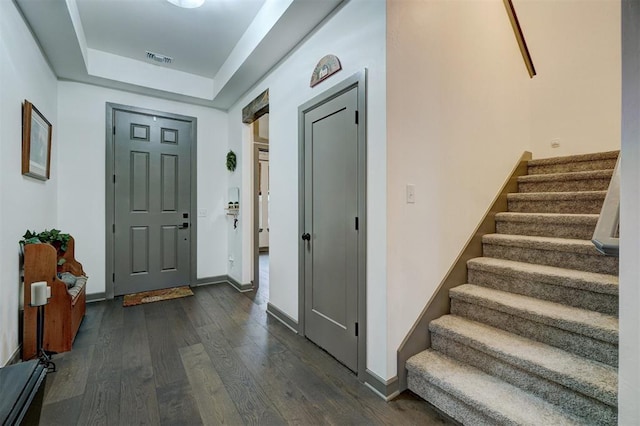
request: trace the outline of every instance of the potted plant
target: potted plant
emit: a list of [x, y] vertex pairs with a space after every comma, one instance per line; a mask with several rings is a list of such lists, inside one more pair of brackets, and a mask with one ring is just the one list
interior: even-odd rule
[[59, 258], [58, 265], [64, 264], [65, 260], [62, 256], [67, 250], [69, 240], [71, 238], [69, 234], [63, 233], [56, 229], [50, 229], [52, 230], [47, 230], [37, 233], [34, 231], [27, 230], [20, 242], [21, 247], [27, 244], [47, 243], [53, 246], [56, 250]]
[[236, 169], [237, 161], [236, 154], [231, 150], [227, 153], [226, 158], [226, 166], [229, 171], [232, 172]]

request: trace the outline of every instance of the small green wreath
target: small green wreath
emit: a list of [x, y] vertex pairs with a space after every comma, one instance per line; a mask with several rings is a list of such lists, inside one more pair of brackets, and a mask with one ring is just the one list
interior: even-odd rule
[[236, 168], [237, 163], [236, 154], [231, 150], [227, 153], [226, 160], [226, 166], [229, 171], [233, 172]]

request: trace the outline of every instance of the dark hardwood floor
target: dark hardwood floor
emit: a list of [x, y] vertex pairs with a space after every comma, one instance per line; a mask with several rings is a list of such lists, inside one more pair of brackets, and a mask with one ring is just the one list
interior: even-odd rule
[[90, 304], [72, 351], [53, 356], [59, 371], [48, 375], [41, 419], [42, 425], [169, 425], [262, 424], [266, 425], [295, 424], [300, 425], [333, 424], [443, 425], [450, 423], [412, 393], [405, 393], [388, 404], [358, 381], [356, 376], [308, 340], [293, 333], [279, 322], [266, 314], [266, 297], [254, 295], [253, 300], [224, 284], [195, 288], [193, 297], [123, 308], [121, 299]]

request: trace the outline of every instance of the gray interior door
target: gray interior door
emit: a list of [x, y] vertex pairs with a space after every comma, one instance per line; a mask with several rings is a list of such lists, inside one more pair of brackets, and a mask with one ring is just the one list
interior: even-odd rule
[[358, 127], [356, 122], [357, 98], [356, 87], [306, 112], [304, 116], [304, 186], [305, 190], [304, 225], [305, 232], [302, 236], [304, 241], [305, 336], [326, 350], [353, 371], [357, 371], [358, 357], [357, 321], [358, 317], [358, 231], [356, 226], [358, 211]]
[[114, 294], [119, 295], [190, 284], [190, 201], [190, 179], [191, 122], [159, 116], [116, 110], [114, 116], [114, 190], [115, 194], [114, 207], [115, 223], [114, 230]]

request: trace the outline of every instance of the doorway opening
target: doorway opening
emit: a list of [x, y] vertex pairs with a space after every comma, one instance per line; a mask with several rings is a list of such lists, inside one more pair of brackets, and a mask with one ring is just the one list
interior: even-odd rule
[[253, 205], [254, 215], [253, 228], [254, 286], [256, 299], [260, 299], [260, 304], [267, 303], [269, 299], [269, 263], [270, 229], [269, 205], [270, 201], [269, 176], [269, 114], [266, 113], [252, 123], [253, 154]]

